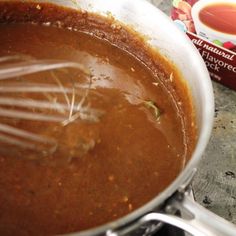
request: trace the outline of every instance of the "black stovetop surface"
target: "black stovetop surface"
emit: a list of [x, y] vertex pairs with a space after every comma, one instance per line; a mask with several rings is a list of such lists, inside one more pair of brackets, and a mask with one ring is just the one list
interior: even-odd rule
[[165, 225], [160, 229], [154, 234], [153, 235], [153, 231], [152, 234], [148, 229], [146, 232], [145, 228], [146, 229], [145, 227], [144, 230], [140, 230], [140, 229], [136, 231], [126, 235], [129, 236], [186, 236], [185, 232], [180, 229], [167, 225]]
[[177, 228], [167, 225], [165, 226], [163, 226], [163, 228], [157, 232], [154, 236], [185, 236], [185, 233], [181, 230]]

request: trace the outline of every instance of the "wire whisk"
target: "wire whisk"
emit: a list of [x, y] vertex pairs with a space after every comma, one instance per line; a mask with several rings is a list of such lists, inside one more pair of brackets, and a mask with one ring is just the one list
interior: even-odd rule
[[13, 147], [14, 155], [18, 155], [30, 150], [36, 152], [45, 156], [50, 155], [57, 151], [58, 145], [58, 141], [49, 135], [38, 134], [35, 130], [31, 131], [25, 129], [31, 122], [31, 126], [38, 126], [56, 124], [64, 127], [74, 122], [98, 122], [103, 113], [101, 110], [91, 107], [88, 101], [88, 97], [91, 91], [91, 87], [92, 81], [90, 71], [79, 63], [65, 60], [47, 60], [36, 59], [26, 55], [9, 55], [11, 56], [0, 57], [0, 152], [5, 154], [9, 152], [9, 147]]

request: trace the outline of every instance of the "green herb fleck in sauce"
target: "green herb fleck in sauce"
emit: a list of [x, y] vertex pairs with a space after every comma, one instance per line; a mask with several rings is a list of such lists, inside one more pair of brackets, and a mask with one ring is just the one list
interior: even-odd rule
[[147, 100], [149, 101], [144, 101], [144, 105], [149, 109], [152, 110], [156, 120], [160, 120], [159, 119], [161, 115], [161, 112], [159, 108], [157, 106], [155, 102], [151, 100]]

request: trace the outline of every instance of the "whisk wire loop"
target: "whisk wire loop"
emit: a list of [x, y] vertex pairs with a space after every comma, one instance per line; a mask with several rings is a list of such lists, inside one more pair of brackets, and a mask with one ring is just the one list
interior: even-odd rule
[[[14, 55], [10, 56], [0, 57], [0, 120], [8, 120], [39, 122], [52, 122], [59, 123], [64, 127], [77, 120], [93, 122], [97, 122], [102, 114], [100, 110], [90, 107], [90, 103], [86, 104], [91, 89], [92, 81], [90, 71], [81, 64], [73, 61], [48, 59], [46, 60], [36, 59], [26, 55]], [[54, 138], [46, 137], [41, 134], [36, 134], [31, 131], [23, 130], [18, 127], [13, 127], [9, 122], [6, 124], [0, 122], [0, 142], [8, 145], [12, 145], [21, 149], [39, 150], [43, 153], [52, 153], [56, 151], [58, 144]], [[76, 71], [86, 79], [78, 87], [78, 82], [75, 78], [71, 78], [69, 69]], [[42, 75], [47, 72], [49, 78], [46, 82], [38, 81], [38, 77], [36, 79], [32, 75], [37, 74]], [[63, 78], [66, 78], [66, 83], [64, 84], [57, 74], [59, 71], [64, 74]]]

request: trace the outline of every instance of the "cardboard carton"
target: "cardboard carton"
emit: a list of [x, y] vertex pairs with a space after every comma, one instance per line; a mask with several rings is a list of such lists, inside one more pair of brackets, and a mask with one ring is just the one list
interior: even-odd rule
[[211, 78], [231, 88], [236, 90], [236, 0], [173, 0], [173, 7], [171, 11], [171, 17], [179, 28], [186, 33], [198, 49], [204, 60], [209, 71]]

